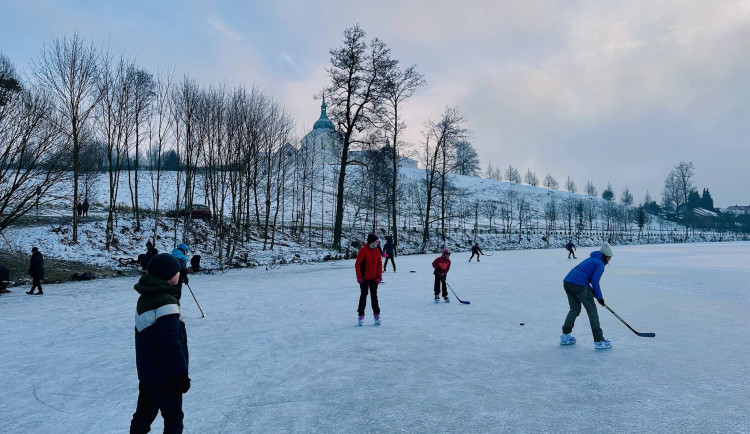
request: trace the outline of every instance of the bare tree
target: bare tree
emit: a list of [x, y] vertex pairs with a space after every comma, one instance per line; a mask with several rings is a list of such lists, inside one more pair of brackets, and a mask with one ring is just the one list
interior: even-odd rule
[[591, 181], [588, 181], [585, 187], [585, 191], [586, 195], [591, 197], [595, 197], [598, 195], [597, 191], [595, 187]]
[[567, 191], [571, 193], [575, 193], [577, 192], [577, 188], [574, 181], [572, 180], [570, 176], [568, 176], [567, 179], [565, 187]]
[[79, 201], [79, 153], [81, 145], [80, 134], [94, 108], [101, 98], [96, 85], [99, 72], [100, 56], [92, 44], [87, 47], [76, 32], [71, 38], [56, 39], [49, 45], [45, 44], [39, 61], [34, 64], [34, 74], [40, 85], [53, 96], [57, 113], [56, 119], [60, 119], [60, 126], [67, 136], [72, 147], [73, 175], [72, 216], [73, 216], [72, 243], [78, 243], [78, 220], [75, 206]]
[[391, 177], [390, 194], [391, 218], [392, 222], [391, 231], [393, 238], [393, 242], [398, 248], [398, 228], [397, 221], [398, 209], [397, 205], [398, 175], [398, 163], [401, 148], [400, 133], [407, 127], [401, 119], [401, 109], [404, 102], [413, 96], [417, 89], [426, 83], [422, 74], [416, 71], [416, 66], [412, 65], [403, 70], [395, 65], [386, 71], [386, 82], [384, 95], [385, 121], [392, 145], [391, 162]]
[[[679, 211], [680, 206], [687, 203], [689, 194], [694, 188], [693, 182], [694, 172], [694, 166], [693, 162], [686, 163], [680, 161], [669, 173], [665, 179], [664, 198], [672, 205], [676, 211]], [[688, 233], [690, 211], [687, 206], [683, 206], [683, 220], [685, 224], [686, 236]]]
[[7, 58], [0, 54], [0, 78], [3, 82], [0, 91], [0, 191], [0, 233], [39, 204], [64, 197], [64, 193], [59, 190], [60, 182], [65, 179], [66, 172], [62, 162], [67, 161], [61, 147], [60, 134], [56, 121], [52, 103], [37, 92], [30, 90], [23, 90], [12, 65]]
[[521, 177], [517, 169], [512, 166], [513, 165], [509, 165], [505, 172], [505, 178], [508, 182], [517, 184], [521, 183]]
[[344, 192], [350, 145], [358, 141], [358, 133], [375, 124], [376, 118], [376, 109], [385, 99], [389, 73], [397, 63], [390, 58], [390, 50], [383, 42], [376, 38], [367, 43], [365, 39], [366, 33], [356, 24], [355, 26], [344, 31], [344, 42], [342, 47], [330, 50], [331, 66], [327, 71], [331, 79], [331, 85], [325, 90], [330, 99], [330, 114], [343, 137], [337, 188], [336, 207], [333, 240], [333, 248], [340, 249], [344, 208]]
[[[448, 160], [449, 156], [449, 148], [465, 138], [468, 131], [461, 126], [465, 121], [459, 110], [453, 107], [446, 107], [440, 122], [428, 121], [427, 125], [425, 150], [423, 156], [423, 164], [426, 169], [426, 179], [425, 183], [427, 195], [425, 217], [421, 252], [425, 251], [430, 235], [429, 231], [432, 206], [432, 202], [435, 195], [434, 189], [437, 188], [441, 196], [441, 232], [444, 240], [445, 234], [445, 193], [447, 185], [446, 178], [451, 166]], [[434, 147], [431, 147], [430, 143], [434, 143]]]
[[149, 144], [150, 154], [149, 163], [154, 214], [153, 241], [157, 241], [160, 215], [159, 210], [161, 194], [161, 179], [163, 168], [163, 159], [166, 145], [172, 137], [174, 119], [170, 113], [172, 108], [171, 103], [172, 84], [174, 77], [173, 72], [157, 72], [154, 84], [154, 109], [149, 124]]
[[[141, 68], [133, 67], [127, 72], [133, 85], [133, 92], [132, 105], [134, 132], [134, 192], [131, 193], [131, 200], [136, 223], [136, 230], [141, 230], [141, 225], [140, 210], [138, 201], [139, 193], [139, 176], [141, 148], [141, 143], [144, 137], [147, 133], [146, 125], [151, 114], [152, 106], [155, 95], [155, 85], [153, 75]], [[128, 174], [130, 178], [130, 170]]]
[[538, 179], [536, 175], [529, 170], [531, 169], [527, 169], [527, 172], [524, 178], [524, 182], [529, 185], [532, 186], [537, 186], [538, 184]]
[[96, 105], [93, 118], [98, 139], [103, 145], [107, 163], [109, 201], [107, 207], [107, 221], [105, 227], [105, 247], [108, 251], [112, 245], [117, 242], [114, 232], [120, 172], [123, 166], [123, 160], [127, 158], [128, 138], [130, 134], [130, 129], [132, 86], [128, 80], [127, 71], [129, 64], [127, 60], [122, 57], [115, 65], [110, 57], [104, 57], [100, 67], [97, 83], [97, 92], [101, 97], [100, 103]]
[[498, 200], [489, 200], [482, 203], [482, 207], [481, 208], [484, 215], [488, 218], [489, 224], [489, 230], [492, 230], [492, 224], [494, 219], [500, 214], [501, 204]]
[[559, 188], [559, 185], [557, 181], [549, 174], [545, 177], [543, 184], [545, 188], [551, 189], [555, 189], [555, 190]]

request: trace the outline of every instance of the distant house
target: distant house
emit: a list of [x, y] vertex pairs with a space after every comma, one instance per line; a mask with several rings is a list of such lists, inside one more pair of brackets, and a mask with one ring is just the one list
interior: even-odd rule
[[742, 206], [734, 205], [736, 206], [731, 206], [726, 209], [726, 212], [742, 215], [745, 215], [750, 214], [750, 206]]

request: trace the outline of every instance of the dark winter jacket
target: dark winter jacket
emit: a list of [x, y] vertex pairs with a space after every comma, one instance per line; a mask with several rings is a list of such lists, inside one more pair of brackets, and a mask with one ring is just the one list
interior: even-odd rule
[[42, 280], [44, 279], [43, 255], [37, 251], [32, 253], [30, 261], [30, 265], [28, 273], [30, 277]]
[[166, 281], [149, 275], [143, 275], [134, 288], [140, 295], [137, 304], [135, 319], [135, 338], [136, 360], [139, 381], [146, 384], [166, 384], [181, 376], [187, 375], [189, 358], [186, 329], [181, 314], [179, 302], [174, 296], [175, 288]]
[[355, 268], [357, 279], [362, 278], [365, 280], [373, 280], [377, 278], [382, 278], [382, 261], [380, 251], [378, 248], [372, 249], [369, 245], [365, 245], [358, 253], [355, 264]]
[[566, 244], [565, 248], [570, 251], [571, 251], [575, 250], [575, 245], [571, 242], [570, 242]]
[[386, 254], [391, 257], [395, 257], [395, 246], [393, 242], [389, 241], [388, 240], [383, 247]]
[[446, 276], [450, 268], [451, 263], [450, 259], [442, 255], [433, 261], [432, 265], [436, 272], [439, 272]]
[[478, 244], [474, 244], [476, 245], [473, 245], [471, 250], [473, 255], [474, 254], [478, 255], [481, 253], [483, 254]]
[[155, 256], [159, 254], [158, 250], [152, 246], [148, 248], [147, 252], [145, 254], [139, 255], [138, 259], [141, 264], [143, 270], [147, 269], [148, 262]]
[[603, 299], [599, 282], [604, 270], [606, 264], [603, 260], [603, 254], [599, 251], [595, 251], [590, 254], [590, 257], [580, 263], [570, 271], [564, 279], [565, 282], [592, 288], [596, 299]]

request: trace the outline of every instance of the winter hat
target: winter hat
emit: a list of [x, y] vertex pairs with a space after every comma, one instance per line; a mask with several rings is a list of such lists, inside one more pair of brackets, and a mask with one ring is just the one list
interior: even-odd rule
[[36, 252], [38, 252], [38, 248], [36, 247], [32, 247], [31, 251], [35, 253]]
[[614, 256], [613, 255], [613, 251], [609, 243], [605, 242], [601, 247], [599, 251], [604, 255], [610, 257]]
[[449, 255], [452, 253], [446, 248], [442, 250], [442, 254], [445, 255]]
[[181, 243], [181, 244], [177, 246], [177, 249], [184, 250], [182, 251], [187, 252], [189, 251], [189, 247], [184, 243]]
[[155, 256], [147, 263], [147, 270], [149, 275], [165, 280], [169, 280], [179, 272], [180, 266], [178, 260], [171, 255], [166, 253], [162, 253]]
[[380, 239], [374, 234], [370, 233], [367, 237], [367, 244], [370, 244], [376, 241]]

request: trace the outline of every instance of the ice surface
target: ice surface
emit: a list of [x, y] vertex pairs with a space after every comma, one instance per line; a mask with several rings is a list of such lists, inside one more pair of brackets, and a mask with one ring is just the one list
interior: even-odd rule
[[[497, 252], [468, 264], [469, 253], [455, 253], [448, 281], [457, 294], [471, 305], [433, 303], [431, 262], [435, 255], [396, 257], [398, 273], [386, 272], [380, 292], [383, 325], [375, 328], [369, 302], [365, 327], [356, 327], [357, 288], [353, 260], [191, 276], [190, 283], [207, 317], [202, 318], [186, 287], [182, 299], [189, 340], [192, 387], [184, 399], [186, 433], [341, 432], [512, 432], [649, 432], [750, 432], [750, 377], [750, 243], [614, 246], [615, 254], [601, 281], [606, 302], [638, 332], [656, 332], [656, 338], [638, 338], [605, 309], [599, 309], [604, 335], [614, 343], [611, 350], [595, 351], [584, 312], [573, 331], [579, 342], [571, 347], [558, 344], [567, 305], [561, 279], [578, 261], [568, 260], [565, 249]], [[136, 294], [132, 277], [44, 286], [44, 296], [29, 296], [19, 286], [1, 297], [0, 368], [2, 375], [0, 433], [51, 432], [100, 433], [127, 431], [137, 395], [133, 334]], [[152, 427], [155, 433], [163, 429], [160, 415]], [[589, 252], [579, 249], [579, 260]]]

